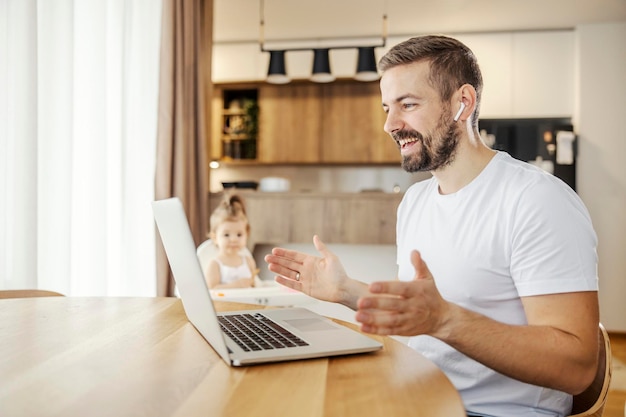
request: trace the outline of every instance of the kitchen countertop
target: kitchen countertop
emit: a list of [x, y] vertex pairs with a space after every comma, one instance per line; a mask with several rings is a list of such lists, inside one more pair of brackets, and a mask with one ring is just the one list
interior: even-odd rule
[[[374, 190], [366, 190], [354, 192], [333, 192], [311, 191], [302, 191], [274, 192], [266, 192], [248, 189], [230, 189], [228, 190], [245, 197], [250, 196], [259, 196], [273, 198], [307, 197], [316, 197], [329, 198], [327, 197], [339, 198], [343, 197], [352, 198], [356, 196], [375, 197], [387, 198], [390, 196], [403, 196], [401, 192], [397, 193]], [[218, 197], [223, 195], [225, 191], [221, 191], [217, 192], [209, 192], [210, 196]]]

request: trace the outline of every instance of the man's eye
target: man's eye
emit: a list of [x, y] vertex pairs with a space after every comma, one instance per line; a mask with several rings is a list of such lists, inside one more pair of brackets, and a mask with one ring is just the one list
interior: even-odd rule
[[404, 109], [410, 109], [416, 106], [416, 104], [414, 103], [403, 103], [403, 105], [402, 105]]

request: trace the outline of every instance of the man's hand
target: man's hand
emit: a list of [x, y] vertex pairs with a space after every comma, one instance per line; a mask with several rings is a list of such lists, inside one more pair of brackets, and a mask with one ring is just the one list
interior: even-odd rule
[[281, 248], [274, 248], [271, 254], [265, 256], [265, 260], [268, 264], [268, 269], [277, 274], [275, 279], [277, 283], [302, 292], [312, 297], [325, 301], [341, 303], [354, 309], [359, 295], [363, 293], [366, 286], [351, 279], [347, 275], [344, 268], [336, 255], [330, 251], [317, 235], [312, 240], [321, 257], [315, 256], [292, 250]]
[[377, 282], [370, 284], [369, 289], [370, 294], [358, 299], [356, 320], [361, 323], [361, 330], [365, 332], [384, 335], [399, 335], [412, 336], [422, 334], [434, 334], [444, 322], [449, 305], [441, 296], [436, 287], [432, 274], [418, 252], [414, 250], [411, 254], [411, 261], [415, 269], [415, 275], [414, 280], [409, 282], [393, 281]]
[[437, 289], [431, 273], [418, 252], [412, 251], [411, 261], [415, 269], [415, 279], [409, 282], [378, 282], [370, 284], [369, 293], [358, 300], [357, 320], [365, 332], [386, 335], [394, 334], [411, 336], [425, 334], [438, 338], [471, 358], [505, 375], [524, 382], [577, 394], [589, 385], [595, 373], [598, 355], [598, 308], [597, 293], [592, 291], [523, 297], [522, 301], [529, 325], [511, 325], [497, 321], [444, 300]]

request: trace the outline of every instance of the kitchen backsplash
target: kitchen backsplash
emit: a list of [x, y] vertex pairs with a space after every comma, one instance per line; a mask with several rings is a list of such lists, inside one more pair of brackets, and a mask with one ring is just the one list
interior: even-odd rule
[[223, 166], [210, 170], [210, 192], [218, 192], [223, 190], [222, 182], [249, 181], [259, 182], [263, 177], [280, 177], [288, 179], [290, 183], [290, 191], [299, 192], [359, 192], [364, 191], [405, 192], [410, 185], [416, 182], [430, 177], [429, 173], [408, 174], [399, 167], [358, 167], [282, 166]]

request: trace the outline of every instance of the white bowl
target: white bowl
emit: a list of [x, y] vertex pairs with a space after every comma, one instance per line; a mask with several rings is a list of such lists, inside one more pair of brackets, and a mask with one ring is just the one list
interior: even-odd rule
[[288, 179], [279, 177], [265, 177], [260, 180], [259, 187], [260, 191], [267, 192], [285, 192], [289, 191], [290, 187], [290, 182]]

